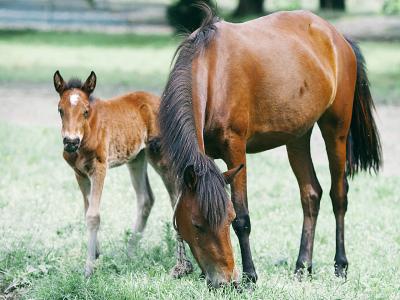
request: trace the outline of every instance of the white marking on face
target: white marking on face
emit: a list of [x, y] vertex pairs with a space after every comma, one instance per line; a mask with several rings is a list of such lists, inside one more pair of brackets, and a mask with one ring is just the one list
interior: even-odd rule
[[71, 95], [70, 96], [70, 102], [72, 106], [74, 106], [78, 103], [79, 99], [79, 95], [77, 94], [73, 94]]

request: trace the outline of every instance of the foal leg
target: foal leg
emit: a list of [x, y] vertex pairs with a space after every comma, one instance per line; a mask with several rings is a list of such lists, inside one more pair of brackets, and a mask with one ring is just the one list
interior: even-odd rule
[[348, 262], [345, 251], [344, 234], [344, 219], [348, 203], [347, 197], [348, 187], [347, 179], [345, 174], [346, 154], [346, 147], [348, 131], [348, 127], [343, 125], [343, 122], [332, 122], [332, 117], [328, 120], [322, 119], [319, 123], [323, 137], [325, 141], [328, 157], [331, 176], [331, 186], [330, 195], [332, 202], [333, 209], [336, 221], [336, 252], [334, 260], [335, 260], [335, 275], [339, 277], [346, 277], [347, 274]]
[[91, 188], [88, 204], [88, 207], [86, 213], [86, 220], [88, 231], [88, 252], [85, 269], [85, 276], [88, 277], [93, 273], [94, 269], [94, 262], [98, 255], [98, 240], [97, 236], [100, 223], [100, 201], [106, 173], [106, 165], [98, 163], [95, 167], [95, 172], [90, 176]]
[[[156, 151], [151, 151], [151, 148], [146, 150], [146, 154], [149, 161], [156, 171], [161, 177], [170, 197], [170, 201], [173, 211], [174, 211], [177, 199], [177, 191], [174, 178], [170, 173], [168, 168], [166, 164], [162, 158], [160, 150]], [[184, 241], [178, 232], [176, 232], [177, 247], [176, 250], [176, 259], [177, 257], [176, 265], [171, 269], [170, 273], [173, 278], [180, 278], [184, 276], [193, 272], [193, 266], [191, 262], [187, 259]]]
[[247, 194], [246, 155], [246, 142], [240, 139], [231, 139], [228, 143], [227, 155], [224, 159], [229, 169], [239, 166], [241, 164], [245, 164], [243, 170], [236, 175], [233, 182], [231, 184], [231, 195], [236, 215], [236, 217], [232, 224], [234, 230], [238, 238], [241, 251], [243, 270], [243, 280], [255, 283], [258, 277], [255, 269], [251, 253], [249, 237], [251, 230], [250, 218], [248, 209]]
[[151, 211], [152, 207], [154, 203], [154, 198], [153, 193], [150, 186], [148, 177], [147, 172], [147, 162], [144, 151], [141, 151], [134, 160], [128, 164], [128, 168], [130, 173], [130, 178], [136, 193], [137, 207], [137, 211], [136, 220], [133, 226], [133, 233], [130, 239], [129, 243], [131, 248], [133, 246], [135, 241], [138, 234], [142, 233], [146, 225], [148, 217]]
[[322, 190], [317, 178], [314, 168], [310, 152], [310, 138], [312, 129], [302, 137], [290, 142], [287, 146], [287, 150], [290, 164], [298, 182], [300, 192], [301, 202], [303, 210], [303, 225], [299, 252], [295, 270], [295, 274], [300, 277], [303, 275], [303, 271], [306, 267], [310, 275], [312, 271], [312, 260], [314, 237], [316, 225], [322, 194]]
[[[172, 277], [177, 279], [182, 277], [193, 272], [193, 266], [190, 260], [187, 258], [185, 246], [183, 239], [177, 231], [176, 233], [177, 246], [176, 249], [176, 265], [171, 269], [170, 273]], [[162, 177], [165, 185], [168, 191], [170, 198], [170, 202], [174, 212], [177, 199], [175, 188], [175, 185], [172, 180], [165, 180], [169, 177]]]
[[90, 179], [85, 175], [81, 174], [75, 173], [76, 178], [81, 191], [83, 196], [84, 204], [84, 216], [86, 216], [89, 204], [89, 199], [91, 187]]
[[[82, 174], [75, 173], [76, 177], [78, 183], [83, 196], [84, 204], [84, 216], [86, 219], [86, 215], [89, 205], [89, 200], [91, 188], [91, 184], [90, 179], [86, 175]], [[100, 254], [99, 244], [97, 239], [96, 248], [96, 252], [95, 256], [97, 260]]]

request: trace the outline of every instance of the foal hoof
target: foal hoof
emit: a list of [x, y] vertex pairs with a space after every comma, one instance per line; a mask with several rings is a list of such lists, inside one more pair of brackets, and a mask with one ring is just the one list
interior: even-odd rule
[[346, 280], [347, 279], [347, 275], [348, 265], [347, 263], [345, 264], [336, 264], [334, 265], [335, 269], [335, 273], [336, 277], [342, 278]]
[[93, 276], [94, 270], [94, 268], [91, 264], [90, 266], [88, 265], [85, 266], [84, 274], [85, 278], [89, 278], [92, 274]]
[[179, 262], [172, 268], [170, 273], [173, 278], [178, 279], [193, 272], [193, 267], [192, 263], [188, 260], [184, 260], [180, 262]]

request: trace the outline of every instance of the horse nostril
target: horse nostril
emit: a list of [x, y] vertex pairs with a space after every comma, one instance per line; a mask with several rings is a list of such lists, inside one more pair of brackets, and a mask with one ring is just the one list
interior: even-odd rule
[[65, 137], [63, 140], [63, 142], [64, 144], [77, 145], [80, 143], [80, 139], [79, 138], [75, 138], [71, 139], [72, 138]]

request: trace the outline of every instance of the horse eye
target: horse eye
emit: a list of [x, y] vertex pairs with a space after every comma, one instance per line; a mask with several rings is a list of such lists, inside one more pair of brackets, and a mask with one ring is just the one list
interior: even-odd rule
[[63, 117], [64, 113], [62, 109], [60, 107], [58, 110], [61, 117]]
[[89, 112], [88, 110], [85, 110], [83, 114], [85, 118], [88, 118]]
[[193, 225], [198, 231], [203, 232], [204, 232], [204, 227], [201, 225], [197, 223], [193, 223]]

